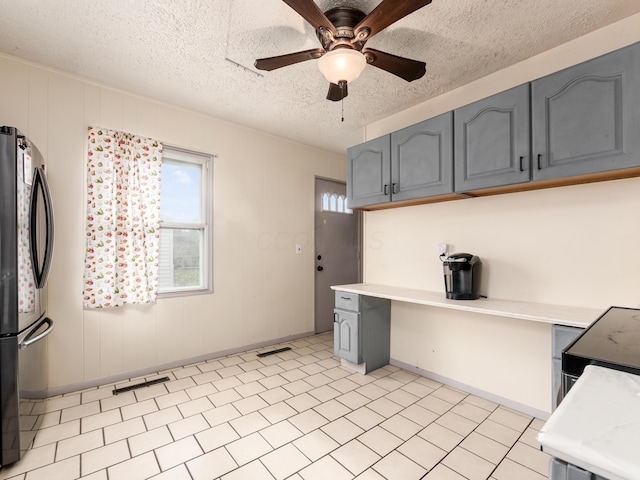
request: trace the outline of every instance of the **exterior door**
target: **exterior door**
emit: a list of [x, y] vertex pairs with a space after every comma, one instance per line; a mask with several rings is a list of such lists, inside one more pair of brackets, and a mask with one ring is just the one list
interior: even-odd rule
[[346, 183], [326, 179], [316, 178], [315, 195], [315, 332], [319, 333], [333, 330], [334, 291], [329, 288], [333, 285], [357, 283], [360, 278], [360, 245], [359, 230], [360, 216], [359, 212], [349, 210], [346, 204]]

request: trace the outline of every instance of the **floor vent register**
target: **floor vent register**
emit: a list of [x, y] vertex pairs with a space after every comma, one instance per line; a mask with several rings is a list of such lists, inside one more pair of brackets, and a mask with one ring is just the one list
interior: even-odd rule
[[169, 381], [169, 377], [164, 377], [155, 379], [137, 384], [135, 384], [120, 388], [117, 388], [112, 391], [113, 395], [116, 395], [130, 391], [135, 390], [142, 388]]

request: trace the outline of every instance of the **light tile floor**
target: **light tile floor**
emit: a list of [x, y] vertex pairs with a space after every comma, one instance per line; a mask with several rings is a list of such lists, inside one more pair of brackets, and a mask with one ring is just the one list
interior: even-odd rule
[[[159, 480], [348, 480], [414, 480], [539, 480], [547, 478], [549, 457], [540, 451], [535, 437], [544, 422], [390, 365], [365, 376], [345, 369], [333, 355], [333, 335], [322, 334], [254, 351], [232, 355], [116, 385], [121, 387], [166, 375], [171, 381], [113, 396], [114, 384], [36, 402], [30, 413], [34, 429], [23, 437], [34, 443], [20, 462], [0, 472], [0, 479], [23, 480], [134, 480], [152, 478]], [[293, 350], [259, 358], [257, 353], [287, 346]]]

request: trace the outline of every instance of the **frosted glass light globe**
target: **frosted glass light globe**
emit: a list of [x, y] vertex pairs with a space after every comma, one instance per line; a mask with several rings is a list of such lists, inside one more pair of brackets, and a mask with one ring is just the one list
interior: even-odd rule
[[355, 50], [347, 48], [338, 48], [325, 53], [318, 61], [318, 66], [320, 71], [330, 83], [337, 84], [341, 82], [351, 83], [358, 78], [364, 69], [367, 62], [365, 56], [361, 53]]

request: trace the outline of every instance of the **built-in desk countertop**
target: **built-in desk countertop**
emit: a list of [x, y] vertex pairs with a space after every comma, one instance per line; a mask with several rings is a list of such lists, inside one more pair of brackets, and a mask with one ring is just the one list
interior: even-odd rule
[[482, 298], [475, 300], [450, 300], [445, 297], [445, 293], [375, 284], [362, 283], [355, 284], [331, 286], [333, 290], [375, 297], [390, 299], [390, 300], [465, 311], [482, 314], [507, 317], [531, 321], [586, 328], [605, 311], [606, 307], [601, 309], [581, 307], [556, 305], [489, 298]]

